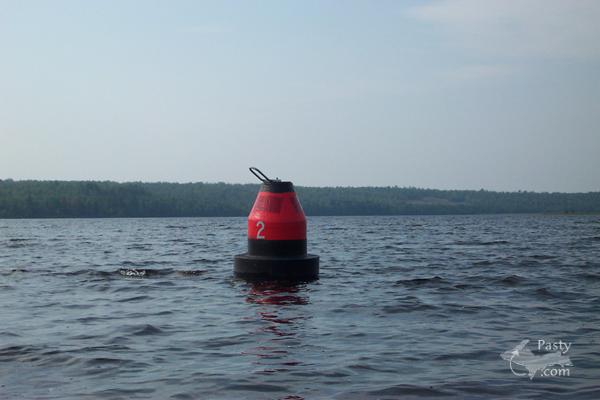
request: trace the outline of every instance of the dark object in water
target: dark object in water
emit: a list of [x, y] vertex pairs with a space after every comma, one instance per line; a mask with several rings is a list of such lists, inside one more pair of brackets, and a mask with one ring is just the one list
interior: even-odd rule
[[234, 257], [234, 271], [236, 276], [252, 280], [313, 280], [318, 278], [319, 270], [319, 256], [307, 254], [306, 225], [306, 219], [302, 208], [295, 193], [292, 182], [268, 179], [258, 168], [251, 167], [250, 171], [263, 182], [248, 219], [248, 252]]

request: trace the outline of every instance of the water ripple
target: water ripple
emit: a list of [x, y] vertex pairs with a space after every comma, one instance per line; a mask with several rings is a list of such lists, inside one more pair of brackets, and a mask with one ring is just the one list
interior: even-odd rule
[[[246, 250], [245, 218], [210, 218], [67, 220], [2, 220], [0, 258], [0, 398], [81, 399], [153, 398], [162, 399], [307, 399], [536, 398], [600, 398], [596, 376], [600, 376], [600, 261], [600, 224], [595, 216], [519, 216], [310, 217], [308, 249], [321, 257], [322, 278], [314, 283], [246, 282], [232, 277], [232, 255]], [[530, 339], [533, 352], [538, 339], [572, 342], [571, 377], [515, 377], [500, 355], [526, 339]]]

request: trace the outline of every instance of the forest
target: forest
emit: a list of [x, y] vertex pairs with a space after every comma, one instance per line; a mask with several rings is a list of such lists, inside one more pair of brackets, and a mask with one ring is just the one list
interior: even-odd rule
[[[212, 216], [246, 216], [250, 210], [259, 188], [256, 184], [137, 182], [120, 183], [108, 181], [43, 181], [29, 180], [17, 181], [6, 179], [0, 181], [0, 218], [94, 218], [117, 217], [189, 217]], [[437, 214], [555, 213], [600, 213], [600, 192], [576, 193], [545, 193], [524, 191], [514, 192], [498, 192], [483, 190], [443, 190], [397, 187], [295, 187], [306, 215], [414, 215]]]

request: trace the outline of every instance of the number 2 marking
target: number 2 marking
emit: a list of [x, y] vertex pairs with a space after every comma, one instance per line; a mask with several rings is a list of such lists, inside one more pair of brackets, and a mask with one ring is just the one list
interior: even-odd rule
[[265, 239], [265, 237], [261, 235], [265, 227], [265, 225], [263, 221], [258, 221], [256, 224], [257, 227], [260, 227], [257, 232], [257, 234], [256, 238], [259, 239]]

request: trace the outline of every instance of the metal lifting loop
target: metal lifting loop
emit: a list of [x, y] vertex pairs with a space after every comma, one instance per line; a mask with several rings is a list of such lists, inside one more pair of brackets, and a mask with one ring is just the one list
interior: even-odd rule
[[269, 178], [257, 168], [255, 167], [250, 167], [249, 169], [251, 173], [257, 177], [258, 179], [264, 183], [272, 182], [274, 181]]

